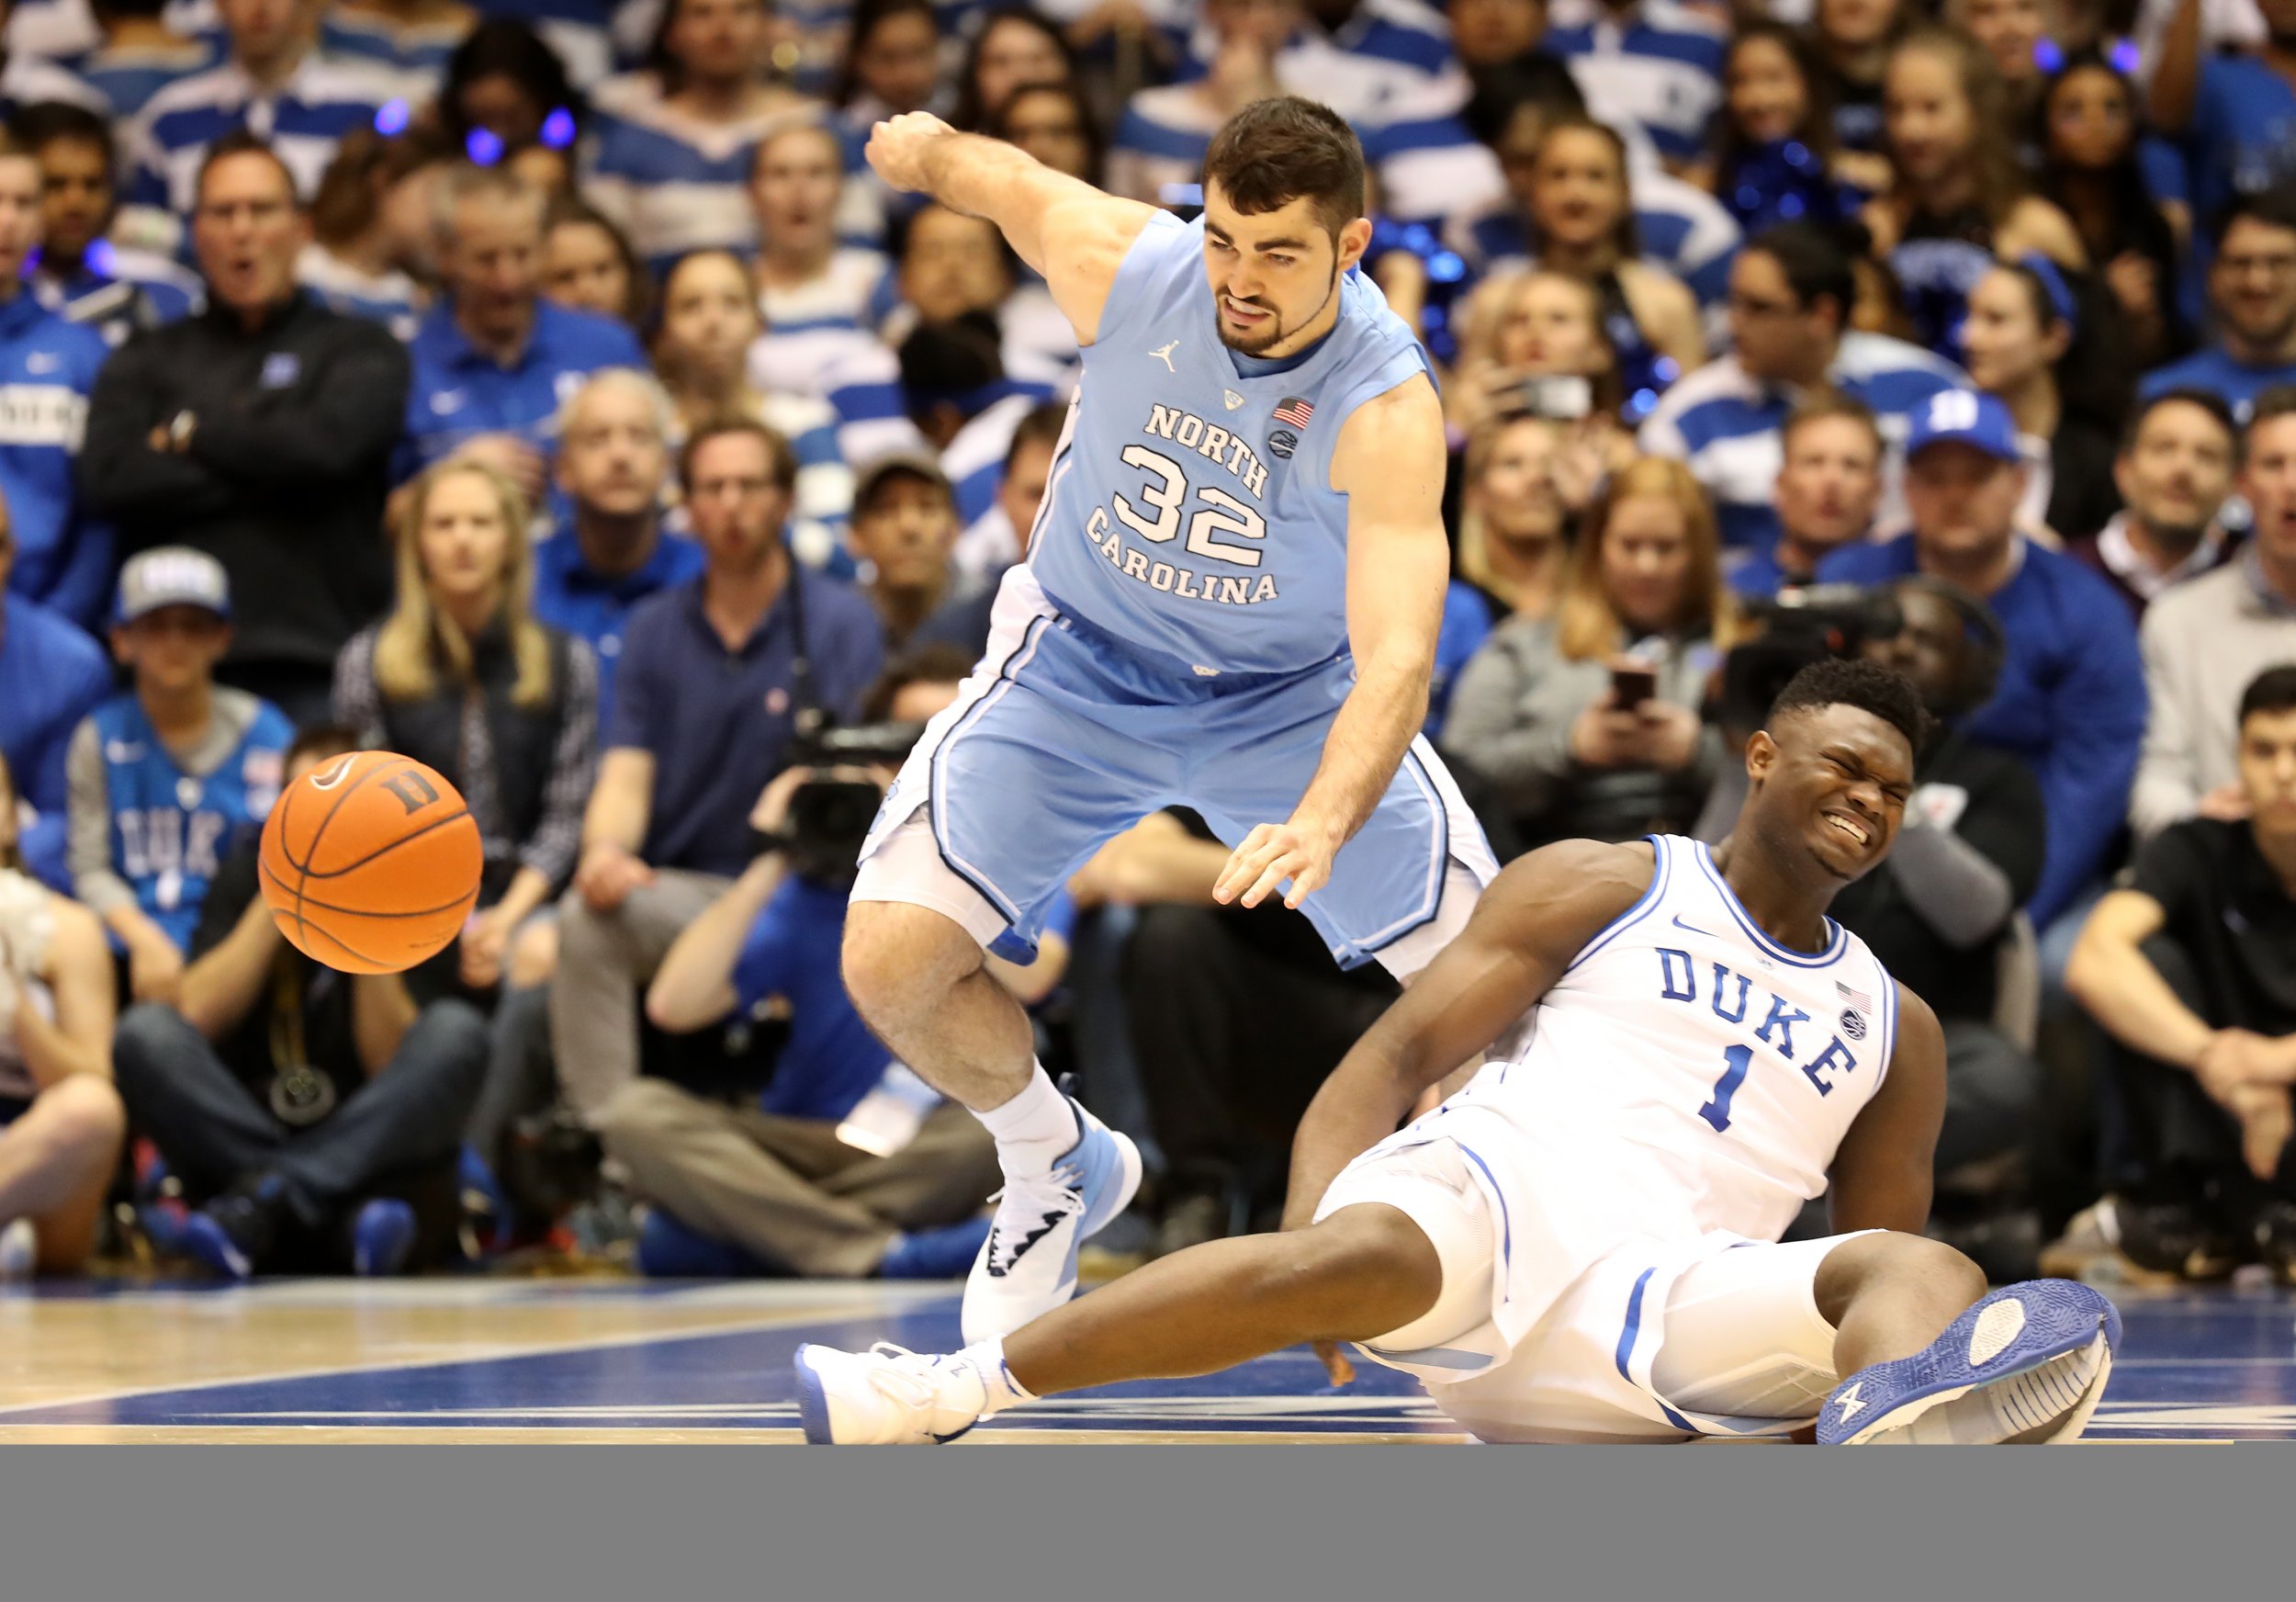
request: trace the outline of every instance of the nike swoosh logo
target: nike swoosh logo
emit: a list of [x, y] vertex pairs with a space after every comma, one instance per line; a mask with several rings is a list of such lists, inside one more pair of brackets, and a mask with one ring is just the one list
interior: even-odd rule
[[1002, 1267], [997, 1266], [997, 1249], [996, 1240], [991, 1240], [988, 1272], [991, 1278], [1003, 1278], [1022, 1256], [1069, 1215], [1066, 1212], [1056, 1212], [1042, 1215], [1042, 1221], [1039, 1226], [1022, 1237], [1019, 1245], [1005, 1260]]
[[1690, 932], [1716, 939], [1710, 931], [1688, 924], [1677, 915], [1671, 919], [1674, 925]]

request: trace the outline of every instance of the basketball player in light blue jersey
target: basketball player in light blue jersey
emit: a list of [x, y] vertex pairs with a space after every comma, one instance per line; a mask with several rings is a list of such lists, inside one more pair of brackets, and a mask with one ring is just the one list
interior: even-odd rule
[[[1934, 1014], [1825, 911], [1837, 892], [1883, 862], [1903, 821], [1926, 715], [1908, 681], [1872, 663], [1824, 661], [1796, 675], [1747, 749], [1748, 797], [1727, 841], [1560, 842], [1514, 862], [1482, 897], [1469, 927], [1358, 1043], [1322, 1088], [1298, 1132], [1284, 1233], [1213, 1242], [1169, 1256], [1012, 1334], [945, 1356], [801, 1347], [794, 1375], [808, 1440], [921, 1444], [955, 1438], [986, 1416], [1052, 1393], [1132, 1379], [1199, 1375], [1301, 1342], [1317, 1342], [1335, 1381], [1349, 1374], [1333, 1342], [1419, 1378], [1442, 1412], [1481, 1440], [1649, 1440], [1785, 1435], [1844, 1444], [2055, 1442], [2077, 1438], [2103, 1395], [2121, 1325], [2112, 1304], [2087, 1286], [2041, 1280], [1993, 1290], [1968, 1258], [1923, 1235], [1945, 1093], [1944, 1042]], [[1398, 1132], [1415, 1099], [1478, 1052], [1489, 1058], [1467, 1086]], [[1780, 1243], [1807, 1200], [1828, 1193], [1834, 1235]]]
[[1050, 898], [1099, 846], [1154, 809], [1187, 805], [1234, 848], [1215, 896], [1251, 907], [1277, 893], [1311, 919], [1343, 964], [1377, 959], [1407, 979], [1460, 929], [1496, 863], [1452, 781], [1417, 732], [1424, 717], [1449, 564], [1439, 505], [1446, 458], [1440, 407], [1424, 350], [1357, 265], [1368, 241], [1362, 151], [1345, 123], [1322, 105], [1284, 97], [1247, 107], [1217, 135], [1207, 156], [1204, 215], [1193, 223], [1063, 176], [1007, 144], [955, 132], [926, 112], [877, 124], [866, 153], [886, 182], [994, 222], [1047, 284], [1083, 347], [1083, 375], [1022, 564], [1003, 581], [987, 651], [955, 704], [932, 722], [890, 792], [863, 850], [845, 939], [844, 976], [864, 1017], [905, 1063], [978, 1114], [996, 1137], [1007, 1187], [963, 1298], [968, 1338], [1005, 1334], [1073, 1294], [1078, 1243], [1123, 1210], [1140, 1180], [1137, 1150], [1060, 1092], [1033, 1060], [1026, 1015], [984, 967], [988, 953], [1027, 961]]

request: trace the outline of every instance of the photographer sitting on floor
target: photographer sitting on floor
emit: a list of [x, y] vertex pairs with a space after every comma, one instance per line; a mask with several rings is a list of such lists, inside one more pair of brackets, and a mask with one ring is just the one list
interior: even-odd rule
[[[737, 1019], [787, 1018], [788, 1032], [770, 1080], [754, 1106], [725, 1105], [654, 1077], [628, 1082], [593, 1117], [594, 1128], [651, 1209], [639, 1240], [638, 1265], [650, 1275], [682, 1276], [793, 1273], [806, 1277], [950, 1278], [967, 1271], [988, 1232], [983, 1203], [998, 1180], [993, 1144], [974, 1120], [889, 1056], [850, 1003], [838, 968], [847, 901], [861, 845], [897, 762], [922, 727], [907, 721], [817, 735], [813, 750], [768, 785], [751, 819], [761, 848], [748, 870], [675, 939], [646, 993], [647, 1016], [663, 1031], [692, 1032]], [[955, 688], [913, 681], [872, 701], [904, 713], [929, 709], [916, 693]], [[1043, 958], [1030, 971], [994, 965], [1025, 999], [1050, 987]]]

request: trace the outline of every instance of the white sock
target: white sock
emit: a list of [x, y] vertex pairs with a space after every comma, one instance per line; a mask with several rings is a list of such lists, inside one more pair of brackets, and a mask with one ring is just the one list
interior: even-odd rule
[[1082, 1133], [1071, 1104], [1054, 1085], [1041, 1065], [1035, 1064], [1028, 1086], [1003, 1105], [975, 1114], [996, 1140], [1000, 1167], [1008, 1178], [1034, 1177], [1049, 1172], [1055, 1161], [1076, 1145]]
[[984, 1394], [981, 1415], [985, 1418], [1038, 1398], [1014, 1379], [1004, 1359], [1001, 1337], [970, 1346], [955, 1355], [955, 1360], [967, 1365], [980, 1380]]

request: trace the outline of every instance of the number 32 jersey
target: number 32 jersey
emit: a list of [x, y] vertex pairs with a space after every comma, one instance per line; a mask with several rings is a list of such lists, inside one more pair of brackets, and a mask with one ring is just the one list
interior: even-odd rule
[[[1795, 953], [1768, 938], [1737, 899], [1701, 842], [1658, 836], [1652, 885], [1637, 905], [1588, 944], [1527, 1018], [1525, 1037], [1421, 1126], [1425, 1133], [1450, 1135], [1520, 1170], [1526, 1195], [1549, 1197], [1572, 1217], [1549, 1219], [1562, 1237], [1587, 1235], [1566, 1252], [1575, 1270], [1627, 1235], [1685, 1238], [1719, 1231], [1756, 1240], [1777, 1240], [1806, 1200], [1823, 1193], [1840, 1142], [1884, 1081], [1896, 1046], [1896, 984], [1860, 938], [1829, 919], [1823, 952]], [[1471, 1130], [1493, 1117], [1511, 1126], [1480, 1142]]]
[[1352, 269], [1339, 282], [1340, 317], [1331, 334], [1300, 356], [1274, 362], [1233, 353], [1221, 342], [1205, 266], [1203, 225], [1161, 214], [1145, 226], [1120, 265], [1094, 343], [1083, 351], [1083, 374], [1030, 540], [1028, 565], [1057, 609], [1156, 660], [1214, 672], [1292, 672], [1324, 663], [1345, 651], [1346, 497], [1330, 488], [1333, 451], [1342, 425], [1357, 406], [1431, 369], [1423, 348], [1368, 277]]

